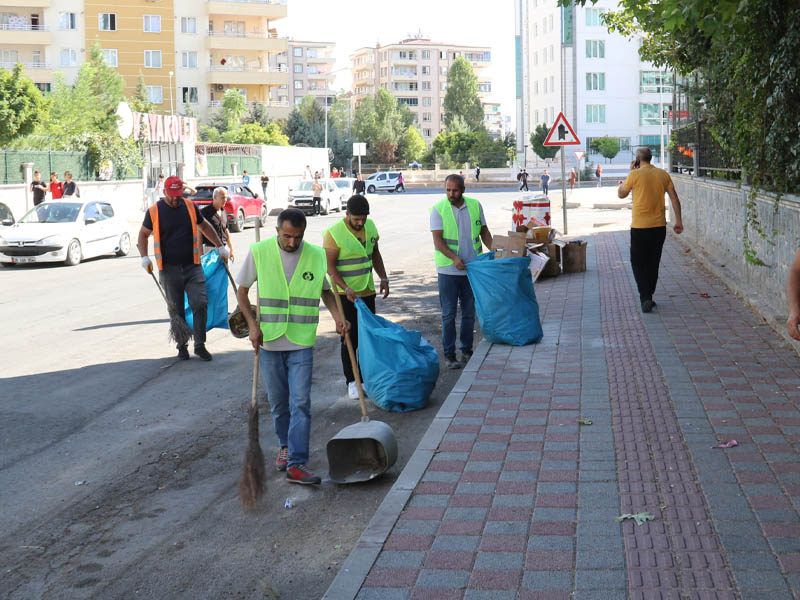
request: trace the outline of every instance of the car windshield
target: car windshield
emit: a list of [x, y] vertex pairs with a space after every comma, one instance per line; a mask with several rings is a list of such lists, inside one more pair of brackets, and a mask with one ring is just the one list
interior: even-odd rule
[[312, 185], [313, 185], [311, 181], [303, 181], [299, 183], [299, 184], [295, 189], [299, 191], [308, 191], [312, 189]]
[[55, 203], [51, 202], [38, 205], [23, 216], [20, 220], [21, 223], [62, 223], [75, 222], [80, 212], [82, 204], [78, 203], [65, 203], [59, 202]]
[[206, 188], [199, 188], [196, 190], [196, 194], [189, 196], [192, 200], [201, 200], [208, 199], [208, 200], [212, 199], [213, 192], [215, 188], [213, 187], [208, 187]]
[[335, 182], [336, 186], [340, 188], [349, 188], [350, 186], [350, 182], [346, 180], [337, 179]]

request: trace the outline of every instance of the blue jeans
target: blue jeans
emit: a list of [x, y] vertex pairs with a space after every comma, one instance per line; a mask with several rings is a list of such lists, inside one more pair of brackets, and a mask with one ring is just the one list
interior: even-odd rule
[[288, 351], [268, 351], [261, 348], [259, 354], [259, 363], [272, 412], [274, 427], [280, 446], [288, 446], [289, 458], [288, 465], [305, 464], [308, 460], [311, 416], [310, 409], [310, 396], [313, 366], [313, 347], [308, 347], [300, 350]]
[[474, 298], [469, 281], [467, 276], [448, 275], [439, 273], [438, 278], [439, 297], [442, 314], [442, 342], [444, 353], [446, 357], [455, 355], [456, 329], [455, 324], [457, 308], [460, 300], [461, 310], [460, 341], [460, 349], [464, 352], [471, 352], [473, 343], [473, 333], [475, 317]]

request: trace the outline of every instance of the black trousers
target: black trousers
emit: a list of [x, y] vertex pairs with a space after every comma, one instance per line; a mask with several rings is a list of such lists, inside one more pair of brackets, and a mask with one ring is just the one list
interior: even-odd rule
[[320, 215], [321, 213], [321, 197], [314, 197], [313, 200], [313, 214], [316, 215]]
[[[350, 302], [343, 293], [341, 296], [344, 318], [351, 323], [351, 328], [349, 334], [354, 350], [358, 349], [358, 327], [357, 310], [354, 303]], [[343, 337], [341, 340], [341, 357], [344, 375], [348, 384], [356, 380], [355, 378], [345, 340]], [[370, 296], [362, 297], [362, 299], [371, 312], [375, 313], [376, 309], [375, 305], [376, 301], [376, 294]]]
[[[200, 265], [176, 265], [164, 264], [164, 269], [159, 271], [159, 279], [168, 301], [168, 310], [172, 318], [176, 317], [185, 320], [184, 309], [184, 292], [186, 292], [193, 315], [194, 342], [195, 346], [205, 344], [206, 338], [207, 304], [207, 295], [204, 272]], [[187, 343], [188, 339], [175, 339], [178, 348]]]
[[666, 226], [650, 228], [631, 228], [630, 259], [641, 302], [652, 298], [656, 288], [661, 256], [666, 234]]

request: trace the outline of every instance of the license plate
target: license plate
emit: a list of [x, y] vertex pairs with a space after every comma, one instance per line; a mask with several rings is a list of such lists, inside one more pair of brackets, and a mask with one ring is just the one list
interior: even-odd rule
[[36, 258], [34, 257], [15, 257], [11, 259], [15, 263], [32, 263], [36, 262]]
[[312, 201], [302, 200], [298, 201], [296, 201], [295, 204], [297, 206], [310, 206], [312, 205]]

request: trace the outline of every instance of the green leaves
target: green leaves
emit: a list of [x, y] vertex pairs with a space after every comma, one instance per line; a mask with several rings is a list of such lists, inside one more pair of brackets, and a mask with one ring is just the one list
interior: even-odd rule
[[470, 62], [463, 57], [458, 57], [453, 63], [447, 75], [448, 87], [443, 103], [444, 115], [444, 121], [448, 130], [455, 119], [459, 117], [470, 130], [483, 129], [483, 109], [478, 94], [478, 81]]
[[620, 147], [619, 138], [605, 136], [598, 138], [594, 138], [590, 145], [592, 150], [599, 152], [603, 156], [608, 159], [612, 159], [619, 153]]
[[534, 132], [530, 134], [530, 146], [532, 151], [542, 159], [551, 159], [559, 152], [560, 148], [557, 146], [544, 146], [543, 142], [544, 142], [550, 129], [544, 124], [539, 124]]
[[23, 74], [23, 67], [18, 62], [12, 71], [0, 68], [0, 121], [3, 125], [0, 129], [0, 146], [6, 146], [12, 141], [33, 132], [37, 124], [45, 113], [47, 108], [47, 104], [39, 91], [30, 79]]

